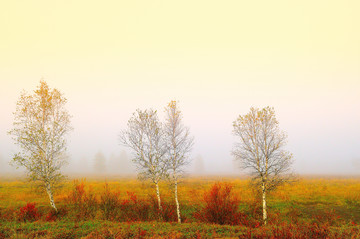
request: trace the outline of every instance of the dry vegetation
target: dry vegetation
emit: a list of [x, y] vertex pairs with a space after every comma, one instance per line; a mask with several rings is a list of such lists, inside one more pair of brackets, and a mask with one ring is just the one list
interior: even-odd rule
[[303, 178], [292, 184], [283, 186], [269, 195], [269, 225], [263, 227], [262, 222], [260, 195], [248, 186], [249, 180], [226, 177], [196, 177], [184, 179], [179, 186], [179, 199], [182, 206], [183, 224], [177, 224], [175, 203], [172, 196], [171, 186], [165, 183], [161, 184], [160, 188], [163, 193], [163, 212], [158, 212], [156, 195], [148, 182], [139, 181], [133, 178], [108, 178], [107, 181], [94, 178], [79, 180], [69, 180], [62, 185], [55, 197], [59, 209], [59, 213], [54, 213], [43, 194], [24, 179], [2, 179], [0, 185], [0, 238], [162, 238], [202, 238], [225, 237], [256, 238], [360, 238], [360, 178]]

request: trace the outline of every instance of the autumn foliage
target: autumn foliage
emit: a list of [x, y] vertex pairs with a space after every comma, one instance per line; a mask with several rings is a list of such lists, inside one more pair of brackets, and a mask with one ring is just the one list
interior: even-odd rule
[[121, 202], [120, 207], [120, 211], [122, 215], [123, 220], [126, 221], [148, 221], [151, 217], [151, 208], [150, 204], [145, 201], [146, 200], [139, 199], [135, 193], [131, 192], [127, 191], [127, 197]]
[[226, 183], [215, 183], [208, 192], [205, 192], [203, 200], [205, 205], [196, 214], [195, 212], [195, 217], [204, 222], [214, 223], [222, 225], [226, 224], [231, 225], [235, 225], [240, 224], [245, 217], [239, 210], [239, 200], [232, 192], [233, 185]]
[[102, 219], [112, 221], [127, 221], [127, 222], [156, 220], [167, 221], [176, 221], [175, 205], [164, 200], [162, 203], [163, 211], [158, 209], [156, 196], [151, 194], [146, 198], [140, 198], [133, 192], [127, 191], [125, 195], [121, 194], [118, 190], [110, 188], [109, 184], [105, 183], [102, 190], [96, 194], [93, 192], [92, 188], [87, 187], [84, 181], [80, 182], [75, 179], [73, 186], [66, 199], [66, 205], [67, 217], [73, 218], [77, 220], [98, 219]]
[[[60, 194], [56, 195], [58, 206], [57, 212], [47, 205], [48, 202], [39, 200], [41, 195], [32, 193], [30, 188], [26, 187], [20, 182], [12, 183], [13, 188], [22, 188], [17, 194], [12, 194], [8, 191], [1, 191], [0, 224], [0, 238], [138, 238], [220, 238], [224, 237], [251, 238], [360, 238], [359, 190], [360, 180], [303, 180], [291, 186], [284, 186], [269, 195], [269, 222], [267, 226], [263, 226], [261, 214], [261, 202], [258, 195], [247, 186], [247, 181], [234, 179], [218, 182], [211, 180], [187, 179], [179, 188], [181, 195], [182, 224], [176, 223], [177, 219], [175, 203], [170, 190], [166, 191], [167, 184], [162, 184], [162, 211], [159, 211], [156, 196], [151, 188], [135, 180], [125, 180], [102, 182], [91, 180], [91, 182], [76, 180], [65, 185]], [[17, 201], [22, 201], [14, 206]]]
[[107, 183], [105, 183], [104, 189], [102, 194], [100, 195], [100, 199], [98, 203], [100, 211], [101, 211], [104, 219], [107, 220], [115, 220], [118, 214], [119, 207], [121, 203], [119, 199], [119, 192], [113, 191], [111, 191]]
[[40, 215], [36, 207], [36, 203], [28, 203], [23, 207], [22, 207], [19, 209], [17, 217], [19, 221], [24, 221], [22, 222], [31, 221], [35, 221], [39, 219], [40, 217]]
[[97, 208], [97, 201], [94, 193], [93, 193], [91, 188], [87, 189], [85, 186], [85, 182], [84, 181], [80, 182], [76, 180], [75, 180], [73, 184], [73, 187], [66, 199], [69, 214], [73, 216], [78, 220], [80, 219], [81, 220], [85, 218], [88, 219], [94, 218]]

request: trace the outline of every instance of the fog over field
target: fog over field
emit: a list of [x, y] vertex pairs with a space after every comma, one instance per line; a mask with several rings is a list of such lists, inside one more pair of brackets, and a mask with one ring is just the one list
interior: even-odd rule
[[[247, 114], [251, 106], [260, 107], [273, 106], [281, 129], [288, 134], [288, 150], [294, 154], [294, 171], [301, 174], [313, 174], [360, 175], [360, 31], [359, 1], [348, 1], [316, 2], [308, 0], [302, 2], [301, 9], [294, 3], [278, 1], [264, 1], [260, 7], [253, 2], [230, 1], [221, 5], [206, 1], [188, 2], [182, 5], [171, 2], [155, 1], [131, 2], [113, 1], [108, 5], [78, 1], [74, 3], [67, 1], [58, 2], [55, 7], [48, 1], [26, 2], [10, 1], [0, 9], [0, 28], [2, 32], [0, 42], [0, 172], [19, 172], [7, 164], [17, 149], [7, 132], [11, 129], [17, 100], [22, 90], [33, 92], [43, 77], [51, 87], [60, 90], [68, 100], [67, 108], [72, 116], [72, 125], [74, 129], [68, 137], [69, 164], [64, 170], [69, 173], [128, 174], [134, 172], [130, 151], [119, 143], [119, 134], [135, 110], [151, 108], [158, 110], [160, 120], [164, 117], [164, 108], [170, 100], [178, 100], [186, 123], [195, 139], [189, 173], [208, 174], [244, 174], [233, 161], [231, 153], [235, 138], [232, 134], [232, 124], [239, 114]], [[285, 12], [278, 6], [287, 4]], [[260, 18], [249, 13], [259, 13]]]

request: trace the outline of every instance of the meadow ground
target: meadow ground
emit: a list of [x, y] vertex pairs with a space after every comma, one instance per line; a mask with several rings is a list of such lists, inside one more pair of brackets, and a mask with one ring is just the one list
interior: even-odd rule
[[[49, 205], [47, 195], [24, 178], [2, 177], [0, 183], [0, 238], [193, 238], [355, 238], [360, 238], [360, 178], [304, 177], [289, 185], [285, 185], [268, 195], [269, 221], [268, 226], [263, 226], [261, 220], [261, 204], [257, 191], [249, 186], [249, 180], [232, 177], [191, 177], [183, 179], [179, 187], [179, 197], [183, 221], [182, 225], [176, 222], [176, 212], [170, 183], [162, 183], [160, 189], [163, 202], [163, 212], [159, 212], [156, 206], [155, 192], [150, 182], [139, 181], [135, 178], [106, 177], [90, 177], [86, 179], [80, 177], [76, 181], [69, 179], [58, 189], [55, 198], [59, 212], [55, 214]], [[216, 196], [227, 197], [220, 193], [214, 196], [214, 184], [221, 181], [220, 188], [229, 185], [231, 189], [229, 202]], [[223, 217], [227, 220], [214, 222], [213, 217], [218, 218]]]

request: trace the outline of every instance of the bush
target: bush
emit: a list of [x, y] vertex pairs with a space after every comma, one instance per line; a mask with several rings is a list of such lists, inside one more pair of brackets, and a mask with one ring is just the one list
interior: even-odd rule
[[104, 190], [105, 191], [101, 194], [99, 203], [99, 207], [102, 212], [104, 219], [108, 220], [112, 220], [117, 219], [118, 215], [118, 211], [121, 203], [119, 199], [119, 192], [111, 192], [107, 183], [105, 183]]
[[23, 207], [21, 207], [17, 215], [18, 220], [23, 222], [30, 221], [35, 221], [39, 219], [40, 218], [40, 214], [39, 214], [37, 209], [36, 207], [36, 203], [28, 203]]
[[167, 222], [173, 222], [177, 221], [177, 217], [176, 206], [174, 202], [171, 202], [167, 200], [166, 201], [164, 196], [161, 201], [162, 210], [160, 211], [158, 207], [158, 200], [156, 196], [154, 195], [149, 195], [149, 199], [148, 199], [150, 203], [152, 208], [153, 214], [157, 216], [157, 219]]
[[[160, 212], [162, 220], [166, 222], [173, 222], [177, 221], [177, 211], [175, 203], [171, 203], [167, 201], [163, 201], [165, 202], [162, 202], [162, 209], [164, 209]], [[185, 220], [183, 216], [183, 221]]]
[[97, 202], [96, 198], [91, 189], [85, 190], [85, 186], [84, 182], [79, 183], [79, 181], [75, 180], [74, 183], [72, 191], [69, 194], [66, 200], [67, 202], [68, 207], [70, 208], [69, 212], [76, 217], [77, 220], [83, 219], [94, 218], [96, 214], [97, 208]]
[[122, 215], [122, 219], [125, 221], [145, 221], [150, 220], [151, 216], [150, 204], [143, 200], [139, 200], [135, 193], [131, 192], [127, 192], [127, 194], [128, 198], [122, 201], [120, 206], [120, 210]]
[[51, 222], [55, 221], [59, 218], [62, 218], [68, 214], [68, 213], [67, 209], [62, 207], [63, 208], [58, 208], [58, 210], [59, 211], [51, 210], [46, 213], [44, 213], [43, 220], [47, 222]]
[[231, 225], [235, 225], [239, 224], [243, 221], [245, 221], [245, 215], [239, 212], [239, 199], [232, 194], [232, 185], [225, 183], [215, 183], [208, 192], [205, 192], [203, 200], [204, 200], [205, 206], [195, 213], [194, 217], [204, 222], [214, 223], [222, 225], [227, 224]]

